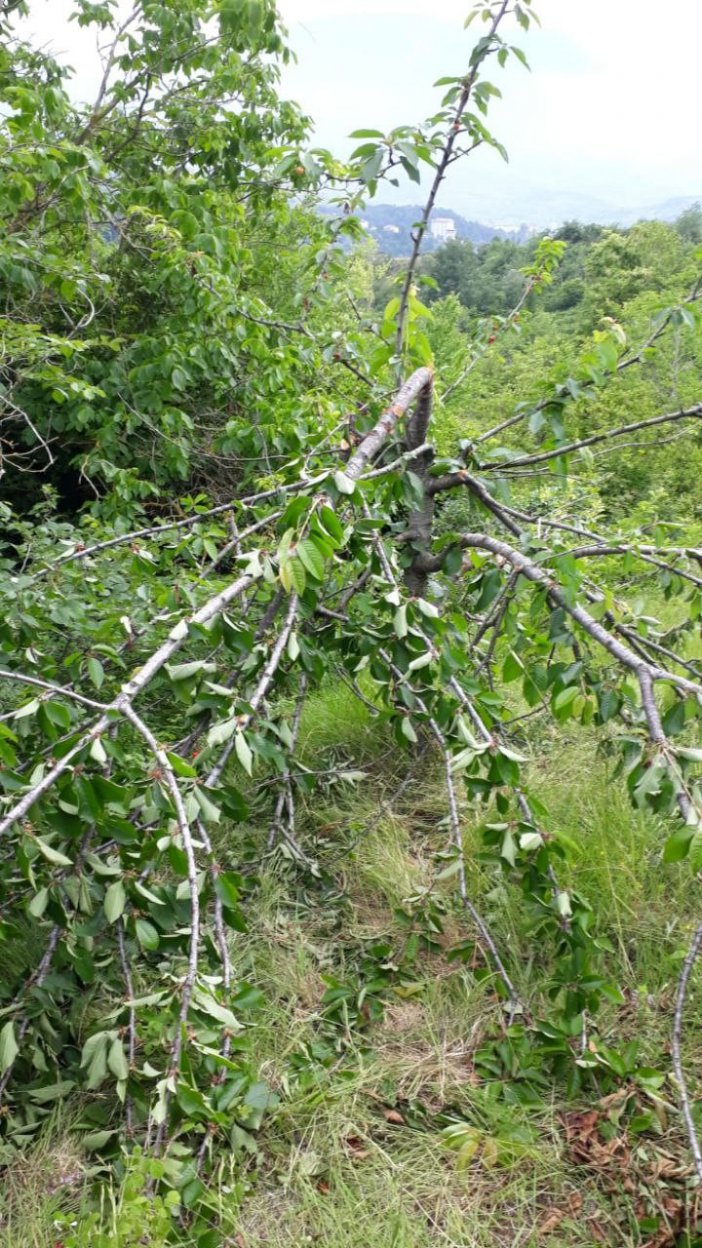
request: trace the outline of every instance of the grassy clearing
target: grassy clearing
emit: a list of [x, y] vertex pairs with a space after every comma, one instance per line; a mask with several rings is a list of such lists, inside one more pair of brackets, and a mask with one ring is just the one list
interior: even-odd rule
[[[313, 1045], [329, 1041], [323, 1000], [330, 976], [346, 982], [357, 972], [359, 953], [380, 940], [399, 950], [406, 935], [396, 909], [431, 881], [447, 837], [442, 780], [429, 756], [395, 805], [384, 805], [406, 773], [408, 759], [389, 743], [378, 720], [343, 687], [332, 687], [309, 702], [301, 726], [300, 751], [305, 765], [321, 770], [351, 758], [368, 773], [357, 786], [336, 786], [298, 811], [298, 836], [336, 883], [319, 891], [304, 885], [291, 863], [278, 855], [265, 860], [249, 933], [232, 939], [237, 976], [263, 988], [266, 1003], [251, 1017], [252, 1048], [262, 1076], [281, 1098], [259, 1135], [259, 1157], [233, 1163], [232, 1173], [222, 1176], [220, 1199], [231, 1246], [286, 1248], [318, 1243], [326, 1248], [415, 1248], [549, 1245], [553, 1248], [658, 1245], [636, 1222], [670, 1182], [656, 1170], [662, 1156], [686, 1160], [676, 1111], [653, 1144], [643, 1138], [626, 1158], [626, 1171], [638, 1176], [628, 1192], [621, 1164], [576, 1167], [562, 1116], [578, 1112], [559, 1089], [535, 1111], [508, 1107], [487, 1097], [474, 1072], [473, 1054], [500, 1011], [488, 986], [477, 983], [469, 968], [448, 962], [441, 951], [419, 958], [413, 983], [388, 994], [384, 1012], [353, 1033], [339, 1025], [345, 1043], [325, 1061], [310, 1061]], [[577, 846], [566, 875], [592, 903], [598, 932], [610, 938], [626, 1000], [604, 1019], [604, 1036], [639, 1039], [649, 1060], [666, 1063], [675, 977], [698, 907], [698, 887], [686, 866], [663, 866], [659, 855], [666, 830], [653, 817], [632, 811], [622, 784], [612, 780], [590, 741], [544, 730], [536, 733], [530, 782], [551, 811], [550, 823]], [[53, 1216], [58, 1206], [77, 1208], [86, 1164], [71, 1141], [70, 1123], [56, 1121], [37, 1147], [12, 1168], [0, 1208], [0, 1248], [54, 1248]], [[526, 998], [536, 1002], [535, 984], [543, 975], [539, 951], [529, 939], [520, 895], [491, 868], [478, 863], [479, 812], [464, 808], [471, 891], [506, 952]], [[516, 1124], [525, 1137], [495, 1158], [485, 1144], [463, 1172], [440, 1138], [445, 1114], [479, 1124], [487, 1139], [506, 1140]], [[693, 996], [686, 1031], [689, 1070], [702, 1070], [698, 994]], [[449, 914], [441, 943], [449, 945], [470, 933], [462, 915]], [[268, 829], [251, 830], [263, 846]], [[115, 1239], [126, 1248], [140, 1240]], [[69, 1182], [56, 1181], [67, 1166]]]

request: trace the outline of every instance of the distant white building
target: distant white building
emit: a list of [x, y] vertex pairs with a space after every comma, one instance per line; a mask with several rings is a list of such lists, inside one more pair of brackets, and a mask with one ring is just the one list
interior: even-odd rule
[[449, 241], [453, 241], [457, 239], [457, 232], [455, 223], [452, 218], [443, 217], [433, 218], [430, 224], [430, 232], [431, 236], [441, 243], [445, 243]]
[[383, 228], [384, 232], [392, 234], [400, 234], [400, 228], [393, 224], [386, 224]]

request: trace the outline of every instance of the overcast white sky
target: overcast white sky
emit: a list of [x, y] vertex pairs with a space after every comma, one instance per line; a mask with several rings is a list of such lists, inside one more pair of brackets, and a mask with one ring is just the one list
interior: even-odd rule
[[[491, 109], [490, 124], [511, 155], [508, 167], [495, 152], [479, 152], [465, 167], [457, 166], [441, 201], [467, 216], [498, 223], [527, 220], [545, 224], [561, 215], [585, 215], [597, 199], [614, 208], [639, 208], [681, 195], [702, 196], [702, 117], [699, 60], [702, 43], [702, 0], [680, 0], [666, 9], [658, 0], [533, 0], [543, 26], [515, 37], [528, 53], [532, 74], [518, 66], [489, 72], [505, 96]], [[284, 88], [315, 120], [318, 142], [342, 153], [347, 147], [345, 137], [353, 129], [365, 126], [380, 128], [420, 120], [437, 106], [438, 94], [431, 86], [438, 76], [463, 73], [476, 27], [462, 31], [471, 0], [278, 0], [299, 63], [285, 73]], [[67, 20], [71, 0], [30, 0], [32, 27], [75, 65], [78, 90], [89, 94], [97, 72], [93, 41]], [[392, 196], [401, 202], [416, 202], [418, 189], [409, 185]]]

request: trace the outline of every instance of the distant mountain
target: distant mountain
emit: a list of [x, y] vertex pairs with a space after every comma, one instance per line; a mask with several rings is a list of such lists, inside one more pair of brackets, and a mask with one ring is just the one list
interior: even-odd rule
[[[673, 221], [684, 211], [697, 202], [702, 202], [702, 194], [674, 196], [662, 201], [645, 203], [629, 207], [575, 191], [534, 189], [516, 195], [512, 211], [518, 220], [528, 222], [539, 231], [556, 229], [566, 221], [574, 220], [584, 224], [627, 227], [641, 220]], [[480, 210], [482, 218], [500, 223], [500, 217], [486, 207]]]
[[[422, 214], [422, 207], [417, 205], [368, 204], [358, 215], [369, 237], [375, 241], [382, 253], [400, 258], [409, 254], [412, 244], [412, 232]], [[526, 225], [514, 228], [492, 226], [464, 218], [461, 214], [449, 209], [438, 208], [433, 212], [430, 222], [430, 229], [423, 242], [423, 253], [435, 250], [446, 242], [446, 231], [436, 236], [431, 233], [431, 228], [440, 229], [439, 223], [452, 222], [455, 232], [455, 238], [461, 241], [469, 241], [478, 247], [496, 238], [522, 241], [532, 232]], [[326, 214], [336, 210], [324, 207], [320, 210]]]
[[702, 203], [702, 191], [699, 195], [675, 196], [661, 202], [640, 209], [620, 212], [616, 217], [617, 223], [624, 225], [634, 224], [637, 220], [650, 220], [673, 221], [693, 205]]

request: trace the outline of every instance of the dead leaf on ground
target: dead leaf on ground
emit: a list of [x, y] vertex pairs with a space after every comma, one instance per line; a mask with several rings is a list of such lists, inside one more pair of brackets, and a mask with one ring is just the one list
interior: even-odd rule
[[364, 1160], [369, 1156], [369, 1152], [365, 1145], [364, 1141], [358, 1136], [351, 1135], [344, 1139], [344, 1143], [349, 1153], [353, 1159], [359, 1161]]
[[545, 1218], [538, 1228], [538, 1235], [542, 1237], [548, 1236], [559, 1227], [567, 1215], [566, 1211], [556, 1208], [548, 1210]]
[[595, 1242], [604, 1244], [608, 1242], [608, 1237], [607, 1232], [603, 1227], [600, 1221], [596, 1217], [590, 1216], [587, 1220], [590, 1235]]
[[405, 1119], [401, 1113], [394, 1109], [384, 1108], [383, 1113], [386, 1121], [391, 1124], [396, 1125], [405, 1125]]
[[538, 1236], [547, 1236], [557, 1229], [566, 1218], [576, 1215], [582, 1209], [582, 1196], [577, 1192], [572, 1192], [569, 1197], [565, 1208], [553, 1207], [547, 1210], [544, 1220], [538, 1228]]

